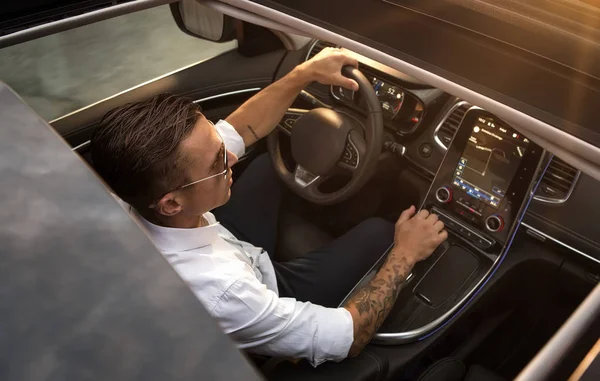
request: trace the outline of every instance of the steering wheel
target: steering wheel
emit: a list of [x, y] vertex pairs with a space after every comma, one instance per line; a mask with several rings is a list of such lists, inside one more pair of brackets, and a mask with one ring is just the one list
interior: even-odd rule
[[[285, 131], [290, 134], [292, 157], [297, 164], [293, 172], [289, 171], [283, 161], [280, 142], [277, 129], [267, 139], [268, 148], [276, 173], [289, 188], [301, 197], [316, 204], [327, 205], [338, 203], [347, 199], [358, 191], [375, 173], [382, 146], [383, 136], [383, 121], [380, 103], [371, 84], [358, 68], [346, 65], [342, 70], [342, 74], [358, 82], [360, 95], [366, 102], [368, 109], [367, 121], [355, 117], [342, 109], [316, 108], [309, 111], [295, 110], [300, 115], [293, 124], [286, 122]], [[330, 193], [324, 193], [318, 187], [341, 168], [351, 172], [351, 179], [347, 184]]]

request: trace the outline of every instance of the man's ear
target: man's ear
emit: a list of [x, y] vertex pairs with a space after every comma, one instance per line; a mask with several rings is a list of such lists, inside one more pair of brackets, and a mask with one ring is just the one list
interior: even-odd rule
[[182, 206], [178, 201], [173, 193], [168, 193], [160, 199], [156, 205], [156, 209], [159, 214], [166, 216], [173, 216], [181, 212]]

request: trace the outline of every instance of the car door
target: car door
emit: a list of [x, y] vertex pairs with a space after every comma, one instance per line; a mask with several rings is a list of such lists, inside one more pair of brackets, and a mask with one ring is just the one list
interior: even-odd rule
[[[198, 103], [207, 117], [215, 121], [225, 117], [253, 95], [271, 83], [280, 64], [287, 53], [283, 43], [272, 31], [231, 18], [226, 19], [228, 33], [214, 41], [204, 39], [188, 30], [179, 12], [180, 3], [152, 8], [133, 13], [126, 13], [118, 4], [111, 8], [84, 8], [82, 2], [79, 11], [98, 15], [117, 11], [125, 14], [89, 25], [83, 25], [63, 31], [65, 20], [69, 21], [67, 9], [38, 1], [37, 6], [29, 3], [14, 5], [4, 10], [5, 17], [0, 27], [4, 34], [0, 41], [0, 74], [0, 78], [18, 92], [77, 151], [86, 157], [91, 135], [104, 114], [116, 106], [166, 92], [189, 97]], [[29, 42], [16, 35], [35, 37], [30, 26], [34, 23], [44, 23], [47, 33], [57, 32]], [[34, 15], [41, 15], [45, 9], [47, 18], [36, 19]], [[73, 13], [76, 6], [68, 7]], [[79, 25], [74, 21], [69, 26]]]

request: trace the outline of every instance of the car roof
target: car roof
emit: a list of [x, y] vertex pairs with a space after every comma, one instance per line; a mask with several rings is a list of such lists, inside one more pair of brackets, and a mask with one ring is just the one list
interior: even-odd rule
[[0, 280], [2, 343], [0, 347], [0, 380], [59, 379], [114, 380], [150, 379], [173, 380], [259, 380], [258, 375], [142, 231], [110, 194], [97, 176], [39, 116], [5, 85], [0, 82], [0, 219], [0, 241], [2, 245], [2, 263]]

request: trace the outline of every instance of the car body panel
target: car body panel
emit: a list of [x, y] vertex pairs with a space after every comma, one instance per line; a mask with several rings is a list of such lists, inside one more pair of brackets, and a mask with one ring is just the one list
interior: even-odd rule
[[0, 323], [2, 327], [0, 378], [4, 380], [82, 379], [93, 380], [182, 380], [199, 379], [222, 380], [256, 380], [260, 378], [187, 287], [138, 226], [110, 194], [100, 180], [54, 131], [5, 85], [0, 84], [0, 173], [3, 183], [0, 202], [2, 257], [0, 288], [3, 302]]

